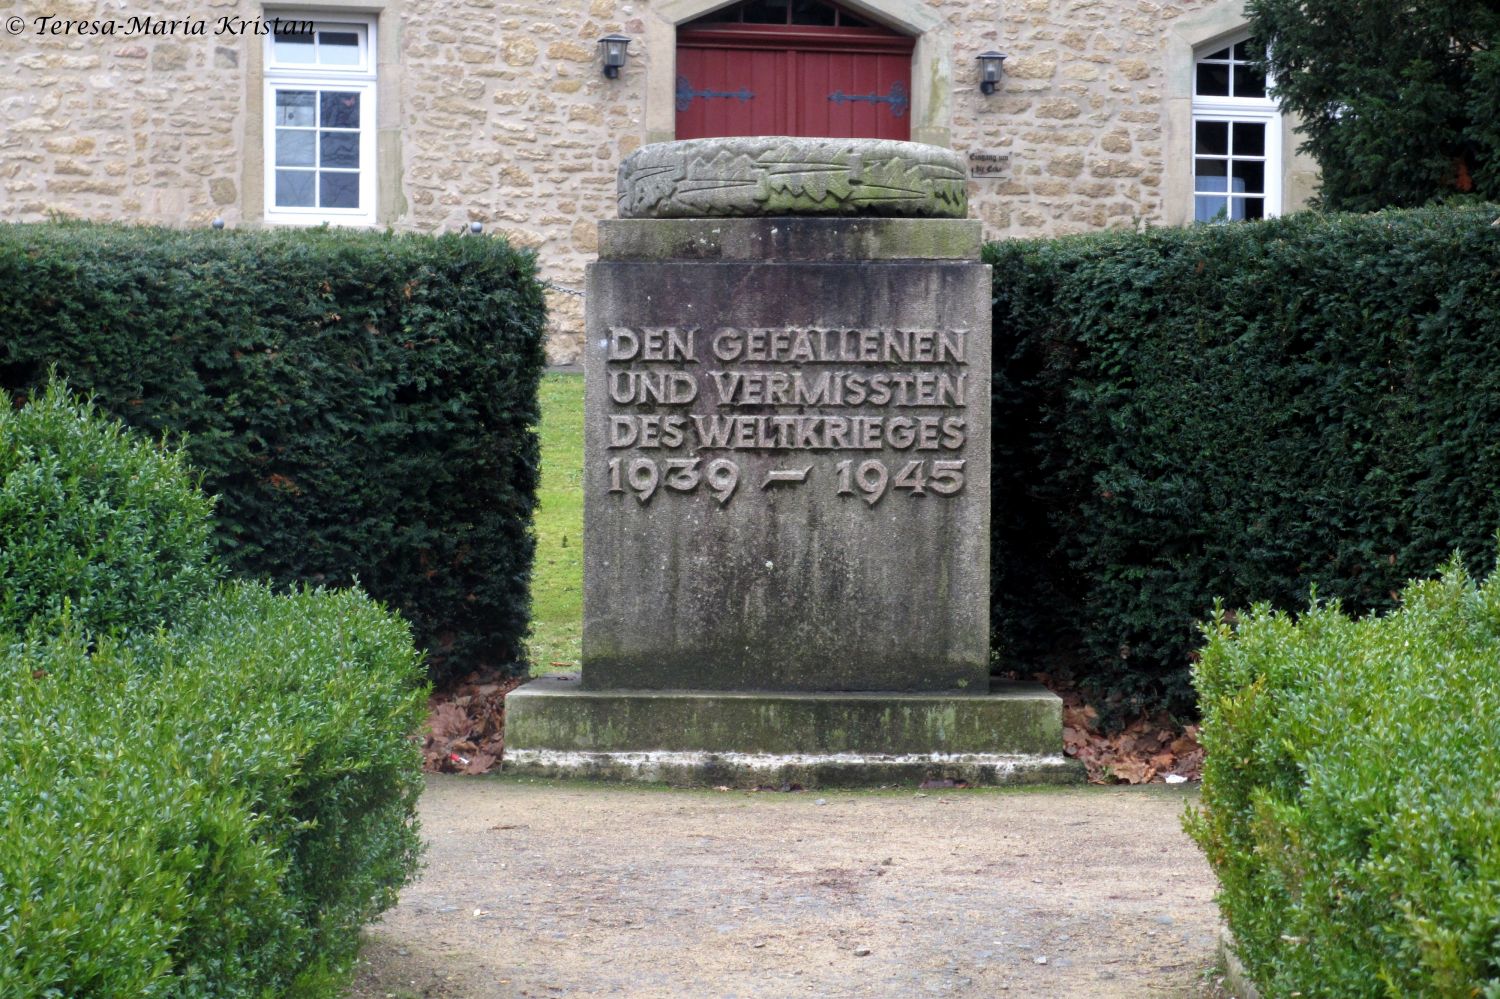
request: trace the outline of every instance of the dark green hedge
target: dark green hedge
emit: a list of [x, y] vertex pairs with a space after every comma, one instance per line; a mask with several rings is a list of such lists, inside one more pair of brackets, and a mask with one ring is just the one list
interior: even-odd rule
[[993, 616], [1001, 662], [1028, 669], [1069, 665], [1116, 696], [1122, 710], [1150, 704], [1190, 712], [1189, 661], [1215, 597], [1237, 608], [1262, 600], [1283, 609], [1303, 605], [1312, 587], [1354, 612], [1389, 608], [1403, 580], [1428, 573], [1455, 551], [1472, 558], [1488, 550], [1500, 517], [1500, 245], [1499, 208], [1481, 206], [1353, 216], [1302, 215], [1261, 223], [992, 244], [985, 257], [995, 268]]
[[0, 386], [23, 398], [44, 383], [49, 365], [127, 424], [150, 434], [186, 432], [191, 462], [204, 471], [204, 488], [217, 496], [218, 545], [231, 569], [280, 583], [359, 584], [402, 611], [431, 655], [435, 679], [482, 664], [518, 663], [528, 615], [527, 590], [533, 552], [530, 521], [537, 481], [536, 390], [543, 364], [544, 306], [531, 257], [491, 238], [425, 237], [323, 230], [246, 232], [65, 224], [0, 226]]

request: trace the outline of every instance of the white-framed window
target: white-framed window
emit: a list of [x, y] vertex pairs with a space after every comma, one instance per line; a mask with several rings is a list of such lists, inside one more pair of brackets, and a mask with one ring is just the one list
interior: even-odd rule
[[1271, 94], [1271, 81], [1250, 63], [1254, 55], [1248, 36], [1209, 45], [1195, 55], [1192, 107], [1193, 191], [1193, 218], [1197, 223], [1269, 218], [1282, 212], [1282, 126], [1280, 112]]
[[376, 68], [374, 18], [359, 16], [306, 16], [278, 13], [276, 29], [265, 37], [264, 77], [266, 221], [279, 223], [364, 225], [376, 222], [375, 136]]

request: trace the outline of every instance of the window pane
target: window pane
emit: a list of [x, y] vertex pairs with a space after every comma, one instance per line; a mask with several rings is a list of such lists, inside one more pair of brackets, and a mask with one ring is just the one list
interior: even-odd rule
[[1242, 218], [1256, 220], [1265, 218], [1264, 199], [1260, 198], [1247, 198], [1243, 200]]
[[315, 93], [310, 91], [277, 90], [275, 98], [274, 124], [281, 126], [303, 126], [310, 127], [315, 124]]
[[838, 12], [838, 26], [849, 27], [868, 28], [874, 26], [871, 22], [864, 20], [845, 10], [840, 9]]
[[319, 206], [327, 208], [359, 208], [359, 174], [355, 172], [348, 173], [328, 172], [320, 172]]
[[313, 171], [287, 170], [277, 169], [275, 173], [275, 206], [280, 207], [314, 207], [314, 180], [316, 175]]
[[789, 0], [752, 0], [743, 7], [743, 22], [754, 24], [784, 24], [788, 23], [789, 12], [788, 7]]
[[275, 61], [279, 63], [300, 63], [313, 64], [315, 60], [315, 52], [312, 32], [298, 33], [276, 32], [273, 41], [273, 50]]
[[1196, 94], [1203, 96], [1229, 96], [1229, 65], [1217, 65], [1200, 62], [1197, 66]]
[[803, 25], [834, 26], [835, 22], [835, 11], [833, 7], [818, 0], [793, 0], [791, 20], [793, 24]]
[[1227, 199], [1223, 197], [1206, 197], [1200, 196], [1195, 198], [1195, 222], [1208, 222], [1223, 221], [1227, 219]]
[[1214, 193], [1226, 192], [1228, 188], [1228, 162], [1223, 160], [1213, 160], [1200, 158], [1195, 161], [1194, 187], [1196, 191]]
[[318, 59], [321, 64], [330, 65], [356, 65], [360, 62], [359, 43], [359, 35], [353, 32], [341, 32], [323, 31], [318, 34], [319, 48]]
[[1263, 50], [1256, 48], [1250, 40], [1247, 39], [1236, 44], [1233, 48], [1233, 58], [1237, 61], [1242, 62], [1246, 62], [1259, 57], [1263, 54]]
[[275, 165], [280, 166], [304, 166], [311, 167], [315, 165], [314, 152], [314, 132], [285, 129], [277, 129], [275, 141]]
[[1265, 156], [1265, 136], [1266, 124], [1257, 122], [1236, 122], [1233, 126], [1233, 147], [1235, 156]]
[[[358, 132], [331, 132], [325, 131], [320, 133], [321, 166], [328, 167], [355, 168], [359, 167], [359, 143], [360, 137]], [[310, 137], [312, 133], [304, 133]]]
[[1227, 48], [1216, 51], [1201, 58], [1211, 60], [1215, 60], [1228, 61], [1231, 57], [1231, 49]]
[[343, 128], [359, 128], [359, 96], [358, 92], [322, 91], [320, 95], [321, 101], [321, 114], [320, 123], [322, 127]]
[[1234, 69], [1234, 79], [1233, 96], [1248, 98], [1264, 98], [1266, 94], [1266, 79], [1264, 73], [1260, 73], [1245, 65], [1236, 65]]
[[1233, 166], [1233, 183], [1232, 190], [1237, 193], [1263, 194], [1265, 190], [1265, 164], [1261, 161], [1234, 161]]
[[1228, 154], [1228, 122], [1198, 121], [1196, 125], [1197, 142], [1195, 152], [1200, 154], [1224, 156]]

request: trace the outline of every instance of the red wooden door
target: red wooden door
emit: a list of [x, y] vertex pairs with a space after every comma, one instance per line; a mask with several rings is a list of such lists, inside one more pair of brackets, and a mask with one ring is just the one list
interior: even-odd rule
[[798, 116], [795, 135], [884, 138], [905, 140], [910, 138], [910, 54], [817, 51], [796, 53], [793, 69], [793, 88], [800, 97], [796, 102]]
[[676, 96], [678, 139], [742, 135], [780, 135], [906, 139], [910, 138], [910, 70], [913, 39], [885, 28], [867, 25], [859, 27], [696, 22], [678, 33]]

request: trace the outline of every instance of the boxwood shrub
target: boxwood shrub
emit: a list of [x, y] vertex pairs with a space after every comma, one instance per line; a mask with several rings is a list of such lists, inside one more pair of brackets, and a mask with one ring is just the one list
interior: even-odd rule
[[118, 422], [102, 418], [90, 404], [75, 403], [61, 384], [53, 384], [29, 405], [16, 409], [0, 389], [0, 633], [50, 626], [66, 614], [83, 631], [148, 630], [178, 617], [186, 605], [210, 593], [217, 575], [212, 559], [212, 503], [198, 488], [179, 451], [152, 446], [128, 434]]
[[348, 585], [355, 580], [408, 617], [438, 679], [481, 665], [519, 664], [528, 616], [528, 584], [534, 547], [529, 525], [537, 482], [536, 389], [543, 366], [544, 306], [532, 256], [488, 237], [430, 237], [330, 230], [213, 231], [66, 223], [0, 226], [0, 386], [23, 398], [38, 391], [52, 365], [77, 389], [95, 395], [98, 406], [151, 436], [181, 434], [209, 493], [218, 495], [216, 547], [229, 569], [281, 583]]
[[0, 407], [0, 607], [0, 865], [0, 997], [97, 996], [248, 997], [337, 995], [352, 962], [360, 926], [389, 905], [414, 868], [418, 846], [414, 817], [421, 777], [419, 752], [410, 738], [426, 717], [421, 661], [404, 622], [358, 592], [301, 591], [277, 596], [264, 584], [219, 585], [208, 554], [209, 508], [177, 453], [132, 438], [117, 424], [53, 386], [20, 410]]
[[1475, 206], [1349, 216], [1296, 215], [1266, 222], [991, 244], [985, 254], [994, 269], [993, 619], [1001, 662], [1031, 670], [1062, 654], [1125, 710], [1151, 705], [1191, 712], [1190, 659], [1215, 596], [1238, 608], [1260, 600], [1285, 609], [1303, 605], [1312, 586], [1354, 612], [1387, 609], [1404, 580], [1426, 573], [1456, 550], [1473, 559], [1487, 552], [1500, 510], [1500, 272], [1500, 206]]
[[426, 714], [420, 664], [405, 624], [356, 591], [273, 594], [261, 584], [235, 584], [198, 607], [193, 625], [127, 642], [106, 636], [90, 642], [74, 628], [46, 641], [13, 643], [0, 661], [0, 907], [0, 996], [264, 997], [341, 995], [356, 951], [359, 927], [388, 906], [415, 868], [418, 844], [413, 810], [421, 784], [419, 752], [408, 738]]
[[1298, 619], [1263, 606], [1237, 619], [1217, 614], [1195, 676], [1203, 710], [1202, 740], [1207, 752], [1200, 809], [1188, 821], [1188, 830], [1205, 851], [1222, 884], [1219, 901], [1247, 969], [1266, 996], [1338, 997], [1500, 997], [1500, 710], [1500, 572], [1477, 584], [1454, 561], [1439, 580], [1410, 584], [1393, 613], [1353, 620], [1333, 604], [1315, 606]]

